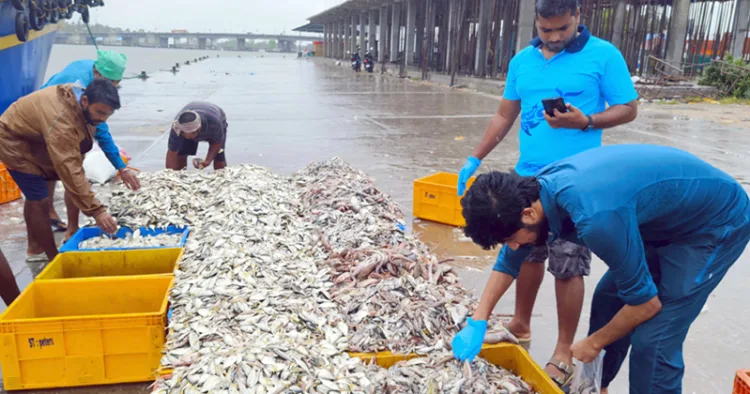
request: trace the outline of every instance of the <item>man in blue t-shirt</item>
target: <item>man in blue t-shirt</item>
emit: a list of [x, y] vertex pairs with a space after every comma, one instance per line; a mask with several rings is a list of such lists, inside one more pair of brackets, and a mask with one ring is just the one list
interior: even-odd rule
[[[631, 122], [637, 115], [637, 96], [626, 64], [619, 50], [608, 42], [592, 36], [585, 26], [579, 25], [580, 14], [576, 0], [537, 0], [535, 12], [538, 37], [531, 41], [531, 45], [516, 54], [510, 62], [503, 98], [481, 141], [459, 173], [458, 194], [463, 195], [466, 183], [480, 165], [483, 158], [506, 136], [520, 113], [521, 119], [519, 136], [520, 144], [520, 158], [514, 170], [521, 176], [533, 175], [539, 169], [553, 162], [602, 145], [602, 130]], [[591, 252], [583, 246], [560, 240], [549, 245], [542, 245], [529, 254], [521, 269], [516, 290], [516, 305], [514, 317], [506, 326], [523, 342], [529, 343], [531, 337], [530, 322], [533, 306], [544, 275], [544, 261], [549, 257], [549, 271], [555, 276], [559, 329], [557, 345], [545, 370], [561, 387], [567, 386], [572, 378], [572, 361], [570, 347], [574, 339], [583, 303], [584, 289], [583, 276], [590, 273]], [[555, 109], [552, 116], [545, 113], [542, 100], [560, 96], [567, 105], [567, 112], [561, 113]]]
[[592, 362], [605, 349], [601, 387], [604, 394], [630, 351], [630, 393], [681, 394], [684, 370], [683, 345], [691, 325], [700, 313], [708, 298], [743, 252], [750, 239], [750, 199], [741, 185], [729, 175], [687, 152], [675, 148], [655, 145], [612, 145], [591, 149], [548, 165], [532, 176], [523, 177], [513, 173], [492, 172], [478, 177], [462, 201], [466, 235], [485, 249], [504, 243], [481, 299], [468, 324], [453, 340], [453, 351], [460, 360], [472, 360], [481, 348], [490, 312], [508, 289], [535, 247], [561, 239], [587, 246], [603, 260], [608, 269], [597, 285], [592, 301], [588, 336], [571, 346], [573, 357], [586, 363]]

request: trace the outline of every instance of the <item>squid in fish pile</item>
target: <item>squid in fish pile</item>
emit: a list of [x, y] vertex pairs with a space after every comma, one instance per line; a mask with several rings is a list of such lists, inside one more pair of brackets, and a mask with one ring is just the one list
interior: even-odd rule
[[[451, 266], [439, 262], [419, 240], [398, 230], [394, 223], [403, 219], [402, 213], [389, 197], [381, 193], [367, 176], [339, 160], [335, 159], [327, 162], [314, 164], [296, 175], [296, 185], [303, 188], [302, 198], [307, 216], [322, 227], [319, 249], [325, 258], [324, 262], [333, 272], [336, 289], [331, 293], [334, 300], [343, 306], [352, 335], [349, 350], [355, 352], [373, 352], [389, 350], [395, 353], [427, 353], [448, 343], [456, 332], [466, 324], [465, 319], [477, 304], [471, 293], [458, 284], [459, 280]], [[490, 327], [499, 327], [487, 333], [487, 343], [518, 342], [503, 326], [495, 315], [489, 322]]]

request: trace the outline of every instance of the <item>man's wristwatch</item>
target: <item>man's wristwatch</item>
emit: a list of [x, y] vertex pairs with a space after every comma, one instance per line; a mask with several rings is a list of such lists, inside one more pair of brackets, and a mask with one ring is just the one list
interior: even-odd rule
[[587, 126], [582, 129], [583, 132], [588, 131], [594, 128], [594, 124], [592, 116], [588, 115], [586, 115], [588, 122]]

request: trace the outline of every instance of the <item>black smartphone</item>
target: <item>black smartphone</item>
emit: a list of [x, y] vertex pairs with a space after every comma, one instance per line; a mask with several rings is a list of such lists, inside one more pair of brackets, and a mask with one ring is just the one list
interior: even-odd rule
[[554, 109], [556, 109], [560, 112], [563, 113], [567, 112], [567, 108], [564, 101], [562, 97], [555, 97], [557, 98], [543, 99], [542, 102], [543, 106], [546, 113], [550, 116], [554, 117]]

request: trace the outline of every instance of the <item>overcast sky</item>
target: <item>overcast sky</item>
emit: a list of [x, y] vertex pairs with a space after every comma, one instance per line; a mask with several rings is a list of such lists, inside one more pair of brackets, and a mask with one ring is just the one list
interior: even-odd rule
[[307, 23], [307, 18], [344, 1], [342, 0], [108, 0], [103, 7], [98, 7], [91, 10], [91, 23], [99, 23], [122, 28], [167, 31], [174, 29], [185, 29], [192, 32], [254, 32], [276, 34], [286, 30], [287, 34], [295, 28]]

